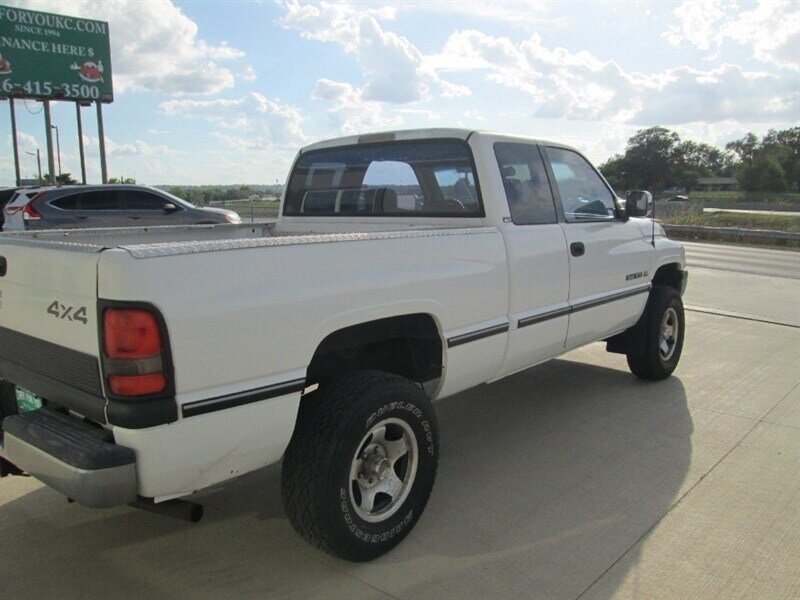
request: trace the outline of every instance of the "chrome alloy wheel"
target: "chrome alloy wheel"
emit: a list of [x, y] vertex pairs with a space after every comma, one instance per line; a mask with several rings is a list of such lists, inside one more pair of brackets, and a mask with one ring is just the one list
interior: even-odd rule
[[680, 325], [677, 313], [674, 308], [669, 308], [663, 315], [660, 327], [659, 342], [659, 351], [662, 360], [667, 361], [671, 359], [675, 351], [680, 333]]
[[401, 420], [392, 418], [379, 422], [363, 437], [353, 457], [350, 470], [350, 500], [358, 516], [365, 521], [373, 523], [381, 522], [395, 513], [402, 505], [411, 490], [416, 475], [419, 457], [418, 445], [414, 434], [409, 425]]

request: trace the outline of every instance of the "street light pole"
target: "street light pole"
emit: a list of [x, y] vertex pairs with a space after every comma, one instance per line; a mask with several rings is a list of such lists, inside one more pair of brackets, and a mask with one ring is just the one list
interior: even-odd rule
[[61, 162], [60, 149], [60, 141], [59, 130], [56, 125], [51, 125], [51, 128], [56, 130], [57, 146], [58, 164], [58, 168], [59, 178], [62, 174]]
[[35, 153], [26, 151], [26, 154], [37, 157], [38, 171], [38, 176], [39, 182], [41, 185], [42, 181], [42, 174], [41, 165], [40, 150], [41, 149], [37, 148], [36, 155]]

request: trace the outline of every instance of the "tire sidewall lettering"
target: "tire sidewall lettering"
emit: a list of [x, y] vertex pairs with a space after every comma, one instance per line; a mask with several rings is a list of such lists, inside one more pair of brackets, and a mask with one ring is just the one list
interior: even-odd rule
[[[376, 544], [386, 542], [401, 534], [404, 530], [413, 525], [417, 513], [414, 504], [415, 489], [419, 486], [420, 478], [429, 477], [429, 470], [423, 463], [427, 460], [436, 460], [436, 444], [434, 434], [434, 427], [423, 410], [414, 401], [392, 401], [384, 404], [368, 414], [363, 431], [368, 431], [377, 423], [388, 418], [398, 418], [408, 423], [416, 437], [420, 452], [421, 463], [405, 506], [399, 511], [384, 522], [370, 523], [363, 521], [352, 509], [348, 488], [349, 480], [339, 487], [337, 503], [339, 515], [346, 530], [359, 541], [371, 544]], [[351, 448], [346, 450], [352, 454], [355, 450]]]

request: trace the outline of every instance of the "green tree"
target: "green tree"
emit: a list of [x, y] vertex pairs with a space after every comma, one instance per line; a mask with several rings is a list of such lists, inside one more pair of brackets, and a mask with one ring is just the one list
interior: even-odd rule
[[783, 192], [789, 190], [784, 170], [774, 153], [763, 151], [756, 154], [753, 160], [743, 163], [737, 175], [737, 180], [742, 189], [748, 191], [760, 191]]
[[[59, 186], [66, 185], [73, 185], [79, 182], [71, 176], [71, 173], [63, 173], [56, 176], [55, 179], [55, 184]], [[42, 175], [41, 183], [46, 186], [50, 180], [49, 172]]]
[[758, 137], [751, 132], [744, 137], [729, 143], [726, 148], [736, 153], [741, 161], [736, 171], [737, 180], [742, 189], [748, 191], [800, 191], [800, 126], [784, 130], [771, 130], [759, 141]]

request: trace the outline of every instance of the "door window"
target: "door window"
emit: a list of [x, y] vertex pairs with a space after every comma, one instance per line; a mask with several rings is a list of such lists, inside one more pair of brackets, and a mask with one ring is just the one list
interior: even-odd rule
[[494, 149], [513, 223], [521, 225], [556, 223], [557, 219], [551, 191], [539, 148], [535, 145], [518, 143], [499, 143], [494, 143]]
[[124, 192], [127, 211], [163, 211], [168, 201], [158, 195], [139, 190], [127, 190]]
[[51, 202], [50, 201], [50, 205], [62, 210], [68, 210], [70, 211], [78, 209], [78, 201], [80, 197], [80, 194], [72, 194], [65, 197], [60, 198]]
[[95, 191], [84, 192], [81, 196], [79, 205], [81, 210], [86, 211], [121, 210], [121, 207], [117, 191], [115, 190], [99, 190]]
[[547, 151], [558, 188], [565, 215], [566, 221], [603, 220], [611, 220], [615, 218], [616, 209], [613, 195], [602, 179], [589, 162], [576, 152], [560, 148], [548, 147]]

